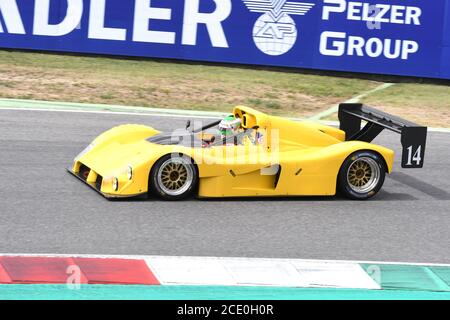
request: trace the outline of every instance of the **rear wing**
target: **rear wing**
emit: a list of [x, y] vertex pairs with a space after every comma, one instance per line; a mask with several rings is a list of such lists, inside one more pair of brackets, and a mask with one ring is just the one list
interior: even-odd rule
[[[343, 103], [339, 105], [339, 113], [340, 129], [346, 133], [346, 140], [349, 141], [355, 140], [369, 142], [373, 141], [385, 128], [401, 135], [401, 143], [403, 148], [402, 157], [402, 168], [423, 168], [427, 134], [427, 128], [395, 116], [377, 110], [359, 103]], [[362, 121], [368, 122], [362, 129], [361, 126]]]

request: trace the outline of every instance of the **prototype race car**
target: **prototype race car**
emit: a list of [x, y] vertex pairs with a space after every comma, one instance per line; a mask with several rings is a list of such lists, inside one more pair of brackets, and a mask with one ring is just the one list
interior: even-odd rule
[[[277, 196], [332, 196], [339, 192], [351, 199], [367, 200], [377, 194], [384, 182], [385, 174], [392, 172], [395, 152], [385, 147], [370, 143], [385, 128], [400, 134], [403, 147], [402, 168], [422, 168], [424, 161], [427, 128], [360, 104], [341, 104], [339, 108], [340, 129], [308, 121], [299, 122], [262, 113], [248, 107], [236, 106], [224, 128], [222, 119], [205, 125], [191, 127], [190, 120], [182, 130], [178, 129], [171, 133], [162, 133], [152, 127], [128, 124], [116, 127], [100, 135], [76, 157], [68, 171], [108, 198], [132, 197], [151, 193], [167, 200], [177, 200], [196, 195], [200, 197], [254, 197]], [[361, 129], [362, 121], [367, 123]]]

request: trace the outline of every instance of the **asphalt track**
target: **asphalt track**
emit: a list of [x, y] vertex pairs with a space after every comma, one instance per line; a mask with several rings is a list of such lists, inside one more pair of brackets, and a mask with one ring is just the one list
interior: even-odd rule
[[[421, 170], [404, 170], [399, 168], [399, 152], [394, 174], [387, 178], [382, 192], [372, 201], [356, 202], [336, 197], [209, 200], [194, 199], [181, 202], [165, 202], [154, 199], [134, 201], [108, 201], [64, 171], [77, 153], [99, 134], [115, 125], [126, 123], [138, 123], [151, 125], [162, 131], [184, 126], [186, 119], [177, 118], [85, 113], [0, 110], [0, 253], [44, 253], [215, 256], [355, 260], [421, 262], [428, 263], [450, 263], [450, 133], [429, 133], [425, 167]], [[400, 151], [400, 136], [384, 132], [375, 142]]]

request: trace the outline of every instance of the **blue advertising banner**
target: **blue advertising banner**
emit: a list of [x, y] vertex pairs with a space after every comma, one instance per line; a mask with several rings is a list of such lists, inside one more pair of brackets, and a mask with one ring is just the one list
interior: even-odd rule
[[331, 70], [440, 78], [450, 79], [450, 0], [303, 0], [299, 1], [293, 0], [0, 0], [0, 47], [57, 51], [179, 59]]

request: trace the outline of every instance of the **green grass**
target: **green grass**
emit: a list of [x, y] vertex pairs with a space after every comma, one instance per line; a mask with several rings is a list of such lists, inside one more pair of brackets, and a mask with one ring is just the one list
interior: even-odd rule
[[[442, 85], [418, 84], [402, 84], [400, 83], [386, 89], [371, 94], [363, 98], [361, 102], [389, 113], [394, 114], [422, 125], [447, 128], [450, 128], [450, 86]], [[337, 120], [338, 118], [336, 113], [322, 119], [324, 120]]]
[[251, 69], [228, 66], [208, 66], [195, 64], [145, 60], [133, 60], [97, 57], [83, 57], [38, 53], [0, 51], [0, 96], [6, 98], [24, 97], [41, 100], [116, 104], [151, 107], [197, 109], [202, 110], [229, 111], [234, 105], [245, 104], [269, 112], [281, 115], [308, 116], [325, 109], [334, 104], [347, 99], [361, 92], [376, 87], [379, 83], [371, 81], [295, 73]]
[[[358, 79], [328, 76], [313, 75], [290, 72], [259, 70], [229, 66], [215, 66], [166, 61], [143, 60], [97, 57], [70, 56], [46, 53], [0, 51], [0, 97], [58, 101], [98, 103], [149, 107], [206, 110], [227, 112], [235, 105], [244, 104], [275, 115], [307, 117], [312, 116], [336, 104], [379, 86], [380, 82]], [[397, 84], [392, 87], [372, 94], [364, 98], [363, 102], [408, 119], [427, 125], [450, 127], [450, 87], [445, 85]]]
[[399, 114], [406, 118], [419, 123], [443, 127], [450, 127], [450, 86], [442, 85], [416, 84], [398, 84], [385, 90], [373, 94], [364, 99], [364, 102], [386, 110], [390, 112]]

